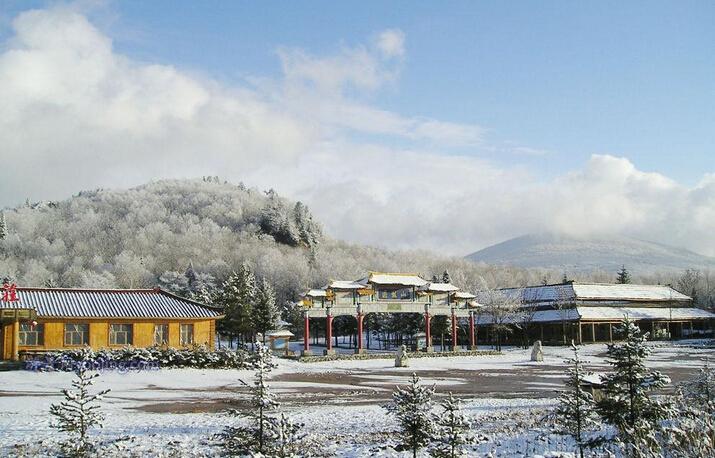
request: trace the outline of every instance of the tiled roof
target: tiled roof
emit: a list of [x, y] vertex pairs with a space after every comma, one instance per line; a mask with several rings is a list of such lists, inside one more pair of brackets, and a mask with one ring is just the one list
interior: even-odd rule
[[668, 286], [662, 285], [642, 285], [628, 284], [584, 283], [569, 282], [564, 284], [531, 286], [523, 288], [508, 288], [500, 290], [506, 295], [521, 294], [525, 302], [531, 304], [546, 304], [555, 302], [592, 301], [645, 302], [668, 302], [672, 301], [683, 302], [691, 301], [690, 297], [680, 293]]
[[426, 291], [443, 292], [448, 292], [457, 291], [460, 289], [450, 283], [428, 282], [430, 283], [420, 288]]
[[414, 286], [420, 287], [426, 285], [428, 282], [419, 276], [414, 274], [388, 273], [371, 272], [367, 280], [371, 283], [382, 285], [391, 285]]
[[221, 308], [210, 306], [174, 295], [160, 289], [132, 289], [122, 290], [43, 288], [31, 288], [17, 287], [19, 301], [11, 303], [0, 302], [0, 308], [24, 308], [35, 309], [39, 317], [114, 318], [213, 318], [220, 317], [223, 313]]
[[358, 281], [354, 281], [332, 280], [325, 288], [338, 289], [346, 289], [350, 290], [355, 289], [362, 289], [367, 287], [366, 283], [362, 283]]

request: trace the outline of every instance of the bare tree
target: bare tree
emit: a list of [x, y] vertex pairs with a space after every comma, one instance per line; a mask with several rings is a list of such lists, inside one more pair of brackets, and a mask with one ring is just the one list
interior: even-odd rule
[[554, 308], [558, 311], [562, 327], [562, 343], [566, 345], [568, 341], [567, 339], [566, 324], [571, 314], [571, 310], [575, 307], [574, 301], [572, 295], [569, 291], [572, 287], [571, 283], [567, 283], [554, 286]]
[[489, 288], [485, 281], [478, 294], [479, 300], [484, 305], [484, 316], [491, 324], [492, 331], [495, 338], [495, 346], [496, 350], [501, 350], [502, 336], [505, 336], [512, 332], [514, 327], [519, 325], [519, 315], [523, 301], [523, 291], [520, 289], [499, 289]]

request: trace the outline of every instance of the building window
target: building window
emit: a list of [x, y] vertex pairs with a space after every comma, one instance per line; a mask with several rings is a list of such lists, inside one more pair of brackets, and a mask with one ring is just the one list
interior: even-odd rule
[[65, 324], [64, 329], [64, 345], [68, 346], [89, 345], [89, 324]]
[[19, 336], [19, 346], [40, 346], [44, 344], [44, 324], [37, 324], [33, 326], [29, 323], [20, 323]]
[[132, 324], [111, 324], [109, 330], [109, 345], [132, 345]]
[[154, 345], [167, 345], [169, 341], [168, 335], [169, 333], [169, 328], [168, 324], [155, 324], [154, 329]]
[[190, 345], [194, 343], [194, 324], [180, 324], [180, 345], [185, 346]]

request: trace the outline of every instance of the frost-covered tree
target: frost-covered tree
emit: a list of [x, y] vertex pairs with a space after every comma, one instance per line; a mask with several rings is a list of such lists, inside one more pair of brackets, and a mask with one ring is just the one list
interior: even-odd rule
[[322, 233], [320, 226], [314, 221], [307, 206], [300, 201], [295, 204], [293, 211], [293, 216], [300, 241], [307, 247], [313, 247], [318, 244]]
[[454, 458], [465, 456], [465, 452], [464, 448], [467, 444], [471, 443], [473, 439], [469, 433], [471, 425], [471, 419], [463, 412], [459, 400], [454, 398], [451, 391], [448, 396], [440, 405], [442, 411], [435, 415], [436, 430], [434, 434], [434, 441], [433, 448], [429, 451], [432, 456], [443, 458]]
[[215, 299], [216, 304], [224, 307], [225, 318], [217, 323], [220, 333], [230, 338], [243, 336], [244, 340], [253, 329], [252, 324], [252, 313], [256, 297], [256, 281], [250, 266], [244, 262], [237, 272], [233, 272], [223, 284]]
[[621, 284], [627, 284], [631, 283], [631, 276], [627, 269], [626, 268], [623, 264], [621, 268], [617, 273], [616, 283]]
[[258, 284], [256, 292], [256, 297], [252, 312], [252, 323], [255, 330], [263, 335], [264, 344], [266, 340], [266, 332], [276, 328], [280, 315], [276, 302], [275, 293], [271, 284], [264, 278]]
[[0, 241], [5, 239], [7, 236], [7, 224], [5, 218], [4, 213], [0, 212]]
[[449, 272], [445, 269], [442, 275], [442, 283], [451, 283], [451, 278]]
[[251, 389], [250, 410], [249, 414], [250, 422], [247, 427], [241, 426], [237, 427], [233, 426], [226, 427], [221, 435], [224, 447], [229, 454], [236, 455], [243, 455], [255, 452], [264, 453], [271, 429], [271, 421], [268, 413], [278, 408], [280, 404], [276, 401], [275, 396], [271, 391], [267, 381], [268, 374], [275, 366], [272, 360], [272, 353], [269, 347], [257, 342], [253, 362], [255, 369], [255, 378]]
[[560, 395], [557, 407], [555, 411], [556, 423], [567, 434], [573, 437], [578, 447], [581, 458], [584, 456], [584, 449], [586, 442], [584, 433], [592, 429], [599, 422], [595, 402], [591, 393], [583, 390], [584, 376], [588, 375], [584, 370], [579, 355], [578, 349], [572, 340], [571, 346], [574, 356], [566, 361], [568, 365], [567, 376], [565, 383], [566, 388]]
[[97, 427], [101, 428], [104, 417], [100, 410], [99, 402], [105, 394], [109, 392], [109, 389], [100, 391], [94, 394], [90, 393], [90, 388], [99, 374], [87, 372], [85, 364], [79, 363], [76, 367], [76, 377], [71, 383], [73, 389], [63, 389], [64, 400], [58, 404], [51, 404], [50, 413], [55, 419], [52, 426], [62, 432], [68, 433], [70, 439], [63, 444], [66, 454], [73, 456], [84, 456], [89, 455], [93, 449], [93, 445], [88, 433], [91, 428]]
[[479, 300], [484, 306], [484, 315], [491, 323], [492, 334], [495, 339], [495, 348], [501, 351], [502, 337], [513, 331], [512, 324], [518, 321], [523, 301], [523, 294], [522, 290], [513, 290], [509, 292], [488, 287], [484, 282], [479, 292]]
[[184, 274], [176, 271], [166, 271], [158, 278], [159, 287], [174, 294], [186, 297], [188, 294], [189, 289], [188, 284], [188, 280]]
[[626, 317], [617, 331], [623, 338], [622, 342], [608, 345], [607, 358], [614, 371], [603, 378], [604, 386], [604, 398], [597, 403], [597, 409], [603, 420], [618, 430], [620, 440], [630, 453], [636, 453], [638, 449], [651, 450], [658, 445], [653, 439], [653, 434], [660, 420], [667, 418], [670, 413], [668, 404], [651, 396], [652, 392], [662, 388], [670, 383], [670, 379], [658, 371], [650, 371], [645, 364], [650, 351], [646, 344], [647, 335], [642, 335], [640, 329]]
[[708, 412], [711, 416], [715, 416], [715, 370], [710, 366], [707, 360], [704, 365], [693, 378], [683, 383], [682, 388], [683, 397], [690, 402], [701, 408], [703, 412]]
[[398, 440], [400, 449], [411, 450], [414, 458], [416, 458], [418, 451], [431, 443], [435, 429], [435, 424], [432, 412], [432, 399], [435, 390], [434, 386], [428, 387], [421, 385], [419, 378], [414, 372], [409, 383], [406, 387], [397, 386], [393, 396], [393, 402], [385, 406], [387, 410], [395, 416], [401, 429], [401, 434]]
[[269, 417], [267, 433], [269, 456], [280, 458], [294, 457], [299, 455], [301, 441], [303, 438], [301, 431], [304, 425], [293, 421], [282, 412], [277, 417]]

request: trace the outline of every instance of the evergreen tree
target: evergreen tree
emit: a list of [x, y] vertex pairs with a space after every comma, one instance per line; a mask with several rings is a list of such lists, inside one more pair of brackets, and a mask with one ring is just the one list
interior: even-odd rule
[[5, 239], [7, 236], [7, 225], [5, 220], [4, 213], [0, 212], [0, 241]]
[[281, 412], [279, 416], [269, 418], [267, 438], [270, 442], [270, 455], [279, 458], [285, 458], [298, 456], [299, 448], [302, 438], [301, 430], [304, 425], [300, 423], [293, 422], [291, 419]]
[[709, 366], [707, 359], [704, 365], [693, 378], [685, 382], [682, 387], [683, 397], [690, 403], [700, 408], [702, 412], [706, 412], [715, 419], [715, 370]]
[[266, 332], [276, 328], [280, 314], [276, 304], [274, 289], [265, 277], [259, 284], [256, 293], [256, 297], [252, 312], [252, 322], [255, 330], [263, 335], [264, 344], [266, 340]]
[[558, 406], [555, 412], [557, 423], [568, 434], [574, 438], [579, 449], [579, 455], [583, 458], [585, 441], [584, 433], [597, 423], [598, 417], [592, 395], [582, 389], [583, 381], [585, 375], [577, 348], [572, 341], [571, 346], [574, 356], [566, 361], [569, 366], [567, 371], [566, 390], [561, 393]]
[[231, 338], [239, 336], [245, 336], [253, 330], [252, 319], [253, 308], [256, 298], [256, 282], [255, 277], [247, 263], [243, 263], [237, 272], [233, 272], [223, 284], [215, 300], [216, 304], [224, 307], [225, 318], [217, 323], [219, 327], [219, 332]]
[[50, 414], [56, 418], [56, 422], [52, 426], [62, 432], [69, 433], [70, 439], [62, 445], [66, 453], [71, 456], [89, 456], [94, 448], [88, 435], [88, 431], [94, 427], [102, 427], [103, 415], [100, 411], [100, 407], [98, 403], [109, 390], [104, 390], [92, 395], [89, 390], [93, 384], [95, 378], [99, 377], [98, 373], [92, 374], [86, 371], [86, 364], [80, 363], [75, 367], [76, 379], [72, 381], [72, 389], [63, 389], [64, 400], [58, 404], [52, 404], [50, 408]]
[[562, 279], [562, 284], [570, 283], [569, 282], [569, 281], [568, 277], [566, 273], [564, 273]]
[[160, 288], [173, 294], [178, 295], [183, 297], [187, 297], [189, 293], [189, 284], [188, 280], [184, 274], [176, 271], [166, 271], [158, 279]]
[[445, 269], [442, 276], [442, 283], [451, 283], [451, 279], [449, 274], [447, 270]]
[[434, 386], [430, 387], [421, 386], [419, 377], [414, 372], [409, 384], [405, 388], [398, 386], [393, 394], [393, 402], [385, 407], [393, 414], [398, 421], [402, 431], [399, 447], [405, 450], [411, 450], [414, 458], [416, 458], [418, 451], [429, 444], [432, 439], [435, 428], [434, 419], [432, 413], [432, 398], [435, 390]]
[[630, 274], [626, 268], [625, 265], [622, 265], [622, 268], [618, 271], [617, 276], [616, 283], [621, 284], [630, 284], [631, 282], [631, 278]]
[[253, 362], [255, 369], [255, 378], [251, 392], [251, 410], [249, 415], [253, 422], [247, 427], [227, 427], [221, 435], [224, 447], [230, 455], [246, 455], [256, 451], [263, 454], [267, 447], [268, 435], [271, 430], [271, 423], [268, 413], [273, 410], [278, 408], [279, 404], [267, 383], [267, 375], [275, 366], [272, 360], [272, 354], [270, 348], [257, 341]]
[[295, 204], [293, 212], [293, 217], [300, 241], [306, 246], [311, 248], [318, 244], [321, 234], [320, 226], [315, 222], [306, 205], [299, 201]]
[[608, 345], [607, 357], [613, 369], [612, 373], [604, 377], [604, 398], [597, 403], [597, 409], [603, 420], [612, 425], [618, 430], [620, 438], [630, 455], [658, 445], [652, 442], [653, 432], [658, 425], [658, 421], [667, 417], [669, 413], [669, 405], [650, 397], [651, 392], [662, 388], [670, 382], [669, 378], [658, 371], [651, 371], [645, 367], [645, 361], [651, 350], [646, 345], [646, 335], [641, 335], [640, 329], [626, 317], [618, 331], [623, 337], [623, 342]]
[[448, 398], [440, 404], [443, 411], [435, 417], [436, 425], [436, 429], [435, 438], [436, 444], [431, 451], [432, 456], [443, 458], [453, 458], [464, 456], [464, 446], [472, 442], [472, 437], [468, 434], [471, 426], [471, 421], [467, 415], [462, 411], [459, 400], [454, 398], [450, 391]]

